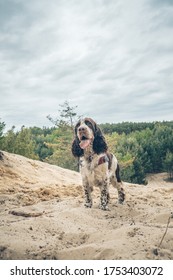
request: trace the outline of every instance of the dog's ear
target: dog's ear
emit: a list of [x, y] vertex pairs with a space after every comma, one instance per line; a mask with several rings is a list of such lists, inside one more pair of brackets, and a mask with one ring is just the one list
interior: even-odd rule
[[77, 130], [80, 124], [80, 120], [79, 120], [74, 129], [74, 135], [75, 133], [74, 137], [75, 137], [72, 143], [72, 147], [71, 150], [74, 157], [80, 157], [84, 155], [84, 153], [83, 149], [81, 149], [79, 144], [80, 142], [77, 135]]
[[95, 137], [98, 136], [103, 136], [103, 134], [99, 126], [95, 123], [95, 132], [94, 130]]
[[75, 157], [79, 157], [83, 156], [84, 152], [83, 149], [80, 148], [79, 144], [79, 140], [77, 137], [73, 140], [72, 145], [72, 150], [71, 148], [72, 153], [74, 156]]
[[107, 151], [108, 147], [104, 136], [101, 130], [98, 125], [95, 125], [94, 139], [93, 144], [93, 148], [94, 152], [98, 154], [103, 153], [105, 153]]

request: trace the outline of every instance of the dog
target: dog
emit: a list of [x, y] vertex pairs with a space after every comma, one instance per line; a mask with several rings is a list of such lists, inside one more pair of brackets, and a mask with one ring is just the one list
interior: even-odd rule
[[79, 120], [76, 125], [74, 131], [75, 137], [72, 143], [72, 153], [75, 157], [79, 158], [79, 164], [80, 172], [82, 176], [82, 181], [84, 190], [85, 200], [85, 207], [91, 208], [93, 203], [91, 193], [93, 190], [93, 186], [98, 186], [101, 192], [100, 203], [100, 208], [103, 210], [109, 210], [108, 204], [110, 199], [109, 190], [109, 185], [111, 184], [118, 189], [118, 203], [123, 204], [125, 197], [125, 193], [121, 179], [120, 180], [119, 166], [118, 162], [114, 154], [108, 152], [108, 147], [104, 136], [101, 130], [94, 120], [90, 118], [84, 118], [83, 120]]

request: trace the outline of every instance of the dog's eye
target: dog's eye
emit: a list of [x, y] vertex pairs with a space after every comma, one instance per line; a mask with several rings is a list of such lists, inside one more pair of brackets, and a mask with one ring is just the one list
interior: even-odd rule
[[90, 128], [93, 130], [93, 126], [91, 122], [87, 120], [85, 120], [85, 124]]

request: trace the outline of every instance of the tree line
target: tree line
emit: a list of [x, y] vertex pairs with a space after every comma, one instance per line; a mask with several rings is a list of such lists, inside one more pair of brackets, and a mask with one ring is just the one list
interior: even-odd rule
[[[121, 175], [123, 180], [135, 183], [144, 184], [146, 183], [146, 174], [149, 173], [168, 172], [171, 179], [173, 176], [173, 130], [172, 128], [173, 122], [164, 123], [158, 122], [142, 130], [136, 123], [135, 126], [135, 130], [127, 134], [126, 127], [123, 123], [118, 125], [121, 129], [121, 134], [110, 130], [109, 133], [104, 133], [111, 152], [115, 153], [120, 163], [121, 169]], [[2, 150], [22, 155], [31, 158], [57, 165], [67, 169], [78, 170], [78, 164], [71, 154], [71, 145], [73, 138], [73, 133], [71, 126], [67, 125], [58, 127], [47, 128], [45, 127], [41, 128], [37, 127], [26, 128], [23, 126], [20, 131], [16, 132], [14, 126], [4, 134], [3, 132], [5, 125], [4, 123], [0, 122], [0, 150]]]

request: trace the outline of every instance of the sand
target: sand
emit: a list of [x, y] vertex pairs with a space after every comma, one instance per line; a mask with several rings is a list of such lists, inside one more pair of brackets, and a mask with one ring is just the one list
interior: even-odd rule
[[78, 259], [83, 260], [99, 260], [128, 259], [132, 260], [151, 259], [173, 259], [173, 213], [173, 183], [166, 180], [167, 173], [148, 175], [148, 186], [130, 184], [124, 182], [126, 193], [126, 203], [122, 205], [117, 204], [117, 191], [112, 187], [110, 187], [111, 200], [110, 201], [110, 211], [103, 211], [98, 208], [100, 195], [99, 190], [95, 188], [93, 193], [94, 201], [93, 209], [86, 209], [83, 205], [83, 192], [80, 173], [75, 172], [41, 162], [32, 160], [18, 155], [3, 152], [4, 156], [0, 161], [0, 259], [45, 259], [74, 260]]

